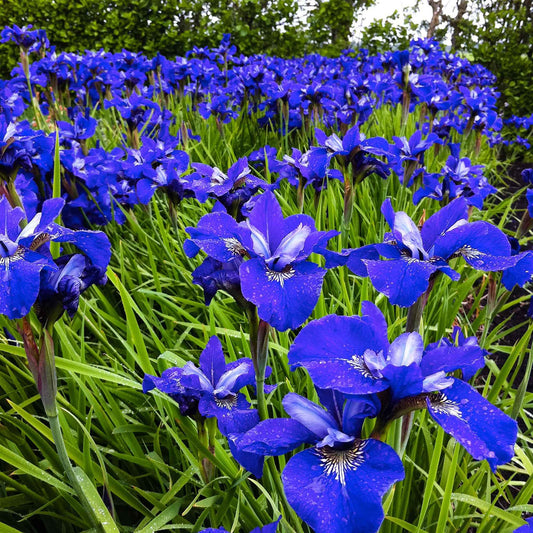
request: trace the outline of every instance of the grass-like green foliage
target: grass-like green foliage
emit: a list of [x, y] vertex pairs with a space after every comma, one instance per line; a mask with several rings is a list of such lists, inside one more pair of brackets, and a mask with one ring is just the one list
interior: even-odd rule
[[[106, 531], [198, 531], [211, 525], [242, 533], [283, 516], [280, 532], [309, 532], [284, 501], [279, 478], [287, 457], [271, 458], [261, 481], [251, 477], [232, 458], [220, 434], [214, 456], [198, 436], [194, 421], [180, 416], [177, 404], [163, 393], [142, 394], [141, 384], [144, 373], [159, 374], [166, 368], [197, 360], [210, 335], [219, 334], [229, 361], [249, 354], [246, 318], [230, 297], [220, 293], [207, 308], [200, 288], [192, 284], [191, 273], [202, 259], [187, 259], [182, 248], [187, 226], [193, 226], [210, 207], [189, 199], [180, 203], [176, 222], [171, 221], [166, 197], [158, 194], [148, 207], [128, 212], [124, 226], [109, 225], [106, 229], [114, 248], [107, 287], [86, 292], [74, 319], [63, 318], [55, 329], [56, 338], [60, 417], [68, 452]], [[508, 335], [520, 325], [508, 319], [511, 308], [525, 318], [526, 296], [515, 297], [499, 287], [499, 309], [489, 314], [486, 305], [488, 277], [458, 263], [453, 266], [463, 272], [461, 282], [453, 283], [442, 276], [436, 283], [424, 314], [422, 330], [426, 344], [448, 334], [456, 321], [468, 335], [480, 335], [485, 346], [503, 365], [488, 359], [488, 371], [474, 380], [475, 386], [499, 408], [519, 421], [520, 431], [513, 461], [492, 473], [487, 463], [475, 461], [424, 412], [417, 412], [404, 460], [406, 476], [384, 499], [386, 517], [381, 532], [510, 532], [523, 524], [521, 513], [533, 513], [532, 393], [527, 389], [533, 358], [530, 339], [533, 326], [525, 324], [526, 333], [513, 345], [507, 344]], [[0, 344], [0, 511], [1, 531], [56, 532], [85, 530], [80, 505], [64, 478], [30, 371], [26, 368], [24, 348], [4, 339]], [[187, 102], [171, 102], [171, 111], [201, 136], [202, 142], [189, 141], [187, 148], [192, 160], [226, 168], [239, 157], [268, 143], [289, 153], [292, 146], [307, 150], [313, 131], [293, 133], [285, 137], [257, 127], [254, 117], [243, 117], [222, 127], [222, 136], [213, 119], [205, 121], [187, 111]], [[331, 243], [338, 248], [380, 242], [387, 227], [379, 210], [383, 199], [391, 196], [395, 210], [404, 210], [416, 221], [437, 211], [438, 203], [426, 199], [415, 207], [411, 201], [411, 191], [400, 185], [395, 175], [385, 181], [373, 175], [356, 189], [354, 213], [344, 243], [339, 236]], [[332, 313], [347, 315], [359, 313], [362, 299], [374, 301], [386, 314], [391, 339], [405, 331], [406, 310], [391, 306], [385, 297], [375, 291], [368, 279], [359, 279], [344, 268], [329, 271], [313, 319]], [[286, 354], [297, 332], [274, 333], [270, 346], [271, 382], [280, 384], [267, 400], [270, 416], [285, 416], [280, 399], [291, 390], [316, 400], [312, 383], [304, 371], [289, 372]], [[315, 217], [320, 230], [340, 228], [343, 208], [342, 185], [335, 181], [324, 191], [316, 205], [310, 190], [306, 192], [304, 212]], [[391, 137], [400, 133], [400, 109], [381, 108], [365, 126], [365, 134]], [[486, 209], [473, 215], [498, 223], [503, 228], [517, 214], [513, 209], [514, 197], [489, 197]], [[119, 143], [121, 127], [113, 111], [99, 111], [99, 137], [107, 150]], [[493, 150], [484, 144], [475, 162], [485, 164], [496, 185], [506, 175]], [[277, 194], [286, 216], [298, 212], [295, 190], [284, 184]], [[201, 457], [213, 462], [216, 473], [212, 482], [204, 483], [199, 466]], [[447, 154], [430, 152], [425, 156], [429, 171], [440, 168]], [[406, 127], [407, 136], [414, 131], [416, 112]], [[396, 427], [387, 436], [387, 443], [395, 445]], [[1, 326], [14, 327], [6, 321]]]

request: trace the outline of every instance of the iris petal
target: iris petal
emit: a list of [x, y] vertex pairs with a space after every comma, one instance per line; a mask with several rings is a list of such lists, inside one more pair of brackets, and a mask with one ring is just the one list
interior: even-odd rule
[[432, 247], [438, 237], [442, 235], [460, 220], [468, 221], [468, 208], [467, 201], [463, 198], [458, 198], [442, 208], [428, 219], [423, 225], [421, 233], [425, 249], [428, 250]]
[[381, 442], [373, 440], [357, 441], [351, 449], [342, 451], [325, 448], [319, 451], [315, 448], [302, 451], [290, 459], [282, 475], [283, 484], [288, 501], [298, 515], [318, 533], [344, 533], [355, 530], [359, 533], [372, 533], [377, 532], [384, 518], [381, 500], [383, 495], [394, 482], [403, 479], [404, 473], [401, 461], [392, 448]]
[[387, 388], [387, 384], [374, 378], [364, 363], [363, 355], [367, 349], [372, 349], [387, 352], [389, 343], [383, 335], [381, 319], [377, 321], [369, 317], [346, 317], [334, 315], [329, 315], [310, 323], [299, 333], [289, 351], [289, 363], [292, 368], [302, 366], [307, 369], [316, 386], [320, 388], [331, 388], [349, 394], [378, 392]]
[[262, 421], [253, 428], [244, 434], [238, 442], [239, 448], [245, 451], [267, 456], [275, 456], [282, 455], [293, 450], [302, 444], [307, 443], [311, 444], [317, 441], [316, 435], [296, 420], [287, 418], [280, 419], [270, 419]]
[[290, 415], [292, 419], [296, 420], [313, 433], [320, 439], [324, 438], [327, 435], [330, 428], [339, 430], [339, 426], [333, 417], [321, 407], [315, 403], [294, 393], [288, 393], [282, 401], [285, 411]]
[[407, 307], [411, 306], [427, 289], [429, 285], [429, 278], [437, 269], [437, 267], [428, 262], [411, 259], [408, 260], [401, 259], [397, 260], [380, 261], [364, 260], [368, 270], [368, 274], [375, 288], [387, 296], [392, 304]]
[[456, 439], [477, 460], [487, 459], [493, 471], [500, 465], [509, 462], [514, 454], [514, 445], [516, 441], [518, 428], [517, 423], [494, 406], [467, 384], [455, 378], [453, 385], [442, 392], [431, 396], [426, 400], [431, 415], [442, 428]]
[[396, 338], [392, 343], [389, 350], [389, 354], [388, 358], [393, 366], [408, 366], [414, 363], [418, 365], [420, 364], [424, 350], [424, 346], [422, 338], [419, 333], [415, 332], [405, 333]]
[[225, 360], [220, 340], [216, 336], [212, 336], [200, 356], [199, 361], [199, 367], [203, 373], [213, 385], [217, 384], [225, 369]]
[[256, 258], [245, 262], [240, 266], [241, 286], [243, 296], [248, 300], [257, 305], [259, 317], [280, 331], [297, 328], [310, 316], [319, 298], [322, 286], [322, 281], [326, 271], [315, 264], [307, 262], [297, 264], [280, 272], [270, 270], [261, 258]]

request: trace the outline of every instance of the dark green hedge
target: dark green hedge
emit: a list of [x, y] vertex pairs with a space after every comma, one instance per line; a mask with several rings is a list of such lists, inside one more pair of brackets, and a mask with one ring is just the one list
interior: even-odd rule
[[[194, 46], [217, 46], [224, 33], [231, 33], [233, 42], [243, 54], [268, 53], [284, 56], [301, 55], [304, 50], [305, 39], [294, 17], [297, 10], [297, 0], [239, 0], [231, 3], [231, 11], [227, 1], [213, 0], [206, 2], [195, 0], [34, 0], [30, 2], [17, 0], [0, 0], [0, 29], [5, 26], [33, 24], [34, 28], [42, 28], [46, 30], [51, 43], [62, 51], [77, 51], [103, 49], [114, 52], [124, 49], [136, 52], [143, 52], [150, 57], [160, 53], [170, 58], [183, 54]], [[18, 61], [18, 52], [13, 45], [0, 45], [0, 74], [5, 76]]]

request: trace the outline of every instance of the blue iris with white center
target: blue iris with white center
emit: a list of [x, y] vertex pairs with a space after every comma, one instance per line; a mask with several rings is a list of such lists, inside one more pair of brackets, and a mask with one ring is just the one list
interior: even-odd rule
[[348, 397], [336, 391], [317, 389], [320, 400], [326, 409], [295, 393], [288, 393], [283, 400], [283, 407], [291, 418], [273, 419], [262, 421], [239, 440], [238, 446], [245, 451], [269, 456], [282, 455], [305, 443], [314, 445], [294, 456], [288, 461], [282, 475], [284, 490], [288, 501], [298, 515], [318, 533], [344, 533], [351, 531], [366, 533], [377, 532], [383, 520], [382, 497], [392, 484], [404, 478], [403, 464], [395, 451], [388, 445], [375, 439], [361, 439], [361, 432], [365, 418], [377, 416], [381, 404], [375, 395]]
[[516, 422], [495, 407], [463, 380], [446, 374], [460, 370], [464, 377], [472, 377], [476, 371], [484, 366], [484, 352], [473, 339], [456, 338], [458, 342], [443, 341], [424, 347], [422, 337], [416, 332], [402, 334], [391, 343], [388, 342], [386, 320], [378, 308], [370, 302], [363, 302], [363, 315], [350, 317], [330, 315], [310, 323], [304, 327], [289, 350], [289, 362], [293, 369], [300, 366], [306, 368], [317, 387], [332, 389], [347, 395], [378, 394], [381, 404], [375, 429], [386, 428], [391, 421], [415, 409], [427, 408], [435, 421], [458, 441], [476, 460], [486, 459], [493, 470], [498, 466], [510, 461], [513, 456], [518, 428]]
[[504, 270], [515, 266], [522, 256], [512, 256], [510, 243], [507, 237], [500, 229], [485, 221], [468, 222], [468, 204], [464, 198], [458, 198], [429, 218], [420, 230], [412, 219], [404, 212], [395, 212], [389, 199], [385, 200], [381, 209], [384, 216], [391, 229], [391, 233], [386, 233], [383, 243], [365, 246], [359, 249], [345, 251], [337, 260], [337, 264], [344, 264], [358, 276], [369, 276], [375, 288], [386, 295], [392, 304], [407, 307], [412, 305], [430, 287], [430, 282], [440, 271], [456, 281], [460, 278], [460, 274], [448, 265], [452, 258], [462, 256], [469, 265], [478, 270], [487, 271]]
[[306, 215], [295, 215], [284, 218], [280, 206], [273, 193], [267, 191], [258, 198], [246, 221], [238, 223], [230, 216], [224, 213], [211, 213], [201, 218], [196, 228], [187, 228], [191, 238], [186, 241], [184, 247], [188, 256], [195, 256], [201, 248], [209, 257], [222, 262], [235, 261], [239, 266], [240, 288], [245, 299], [257, 306], [259, 317], [280, 331], [297, 328], [309, 317], [318, 300], [326, 270], [308, 260], [310, 254], [326, 247], [327, 240], [337, 235], [336, 231], [324, 232], [316, 230], [314, 220]]
[[[64, 205], [64, 200], [60, 198], [44, 201], [41, 212], [36, 214], [22, 229], [21, 223], [27, 217], [21, 208], [12, 208], [3, 196], [0, 200], [0, 313], [11, 319], [21, 318], [29, 313], [41, 290], [47, 293], [40, 301], [40, 314], [46, 316], [57, 300], [62, 301], [64, 307], [71, 315], [76, 311], [80, 292], [84, 290], [92, 283], [105, 284], [105, 272], [111, 256], [111, 248], [107, 235], [98, 231], [75, 231], [61, 226], [54, 221], [59, 216]], [[70, 256], [68, 261], [60, 260], [56, 263], [50, 253], [50, 241], [72, 243], [85, 255], [81, 256]]]

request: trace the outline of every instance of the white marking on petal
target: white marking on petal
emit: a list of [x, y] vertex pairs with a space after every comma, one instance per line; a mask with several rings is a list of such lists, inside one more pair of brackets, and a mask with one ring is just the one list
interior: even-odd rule
[[237, 238], [232, 237], [230, 238], [224, 238], [223, 241], [227, 250], [236, 255], [242, 256], [246, 254], [246, 250]]
[[0, 266], [4, 266], [6, 271], [10, 269], [9, 268], [10, 264], [22, 259], [23, 259], [25, 251], [24, 248], [19, 246], [13, 255], [6, 257], [0, 257]]
[[349, 448], [345, 449], [337, 449], [327, 446], [321, 448], [317, 448], [316, 451], [320, 458], [321, 465], [324, 469], [326, 475], [334, 475], [336, 480], [340, 482], [343, 487], [346, 483], [346, 472], [350, 470], [354, 471], [364, 462], [365, 456], [364, 449], [366, 445], [366, 441], [358, 440]]
[[217, 398], [215, 395], [215, 401], [216, 405], [220, 408], [224, 408], [228, 410], [230, 410], [236, 406], [237, 402], [237, 395], [230, 395], [224, 398]]
[[212, 185], [220, 185], [224, 183], [228, 178], [228, 176], [221, 171], [221, 170], [216, 167], [213, 169], [213, 173], [210, 180]]
[[367, 365], [363, 356], [353, 355], [351, 359], [348, 362], [352, 367], [361, 372], [362, 375], [367, 378], [371, 378], [375, 379]]
[[466, 245], [461, 248], [457, 251], [465, 258], [468, 259], [476, 259], [482, 256], [482, 252], [479, 251], [474, 249], [470, 246]]
[[449, 399], [446, 395], [441, 392], [433, 394], [430, 397], [431, 406], [436, 413], [449, 415], [454, 416], [460, 419], [463, 419], [461, 411], [457, 403]]
[[280, 271], [276, 271], [272, 270], [267, 267], [267, 275], [268, 281], [275, 281], [279, 283], [283, 287], [285, 281], [291, 278], [295, 275], [295, 269], [291, 266]]

